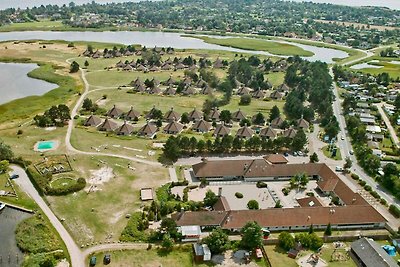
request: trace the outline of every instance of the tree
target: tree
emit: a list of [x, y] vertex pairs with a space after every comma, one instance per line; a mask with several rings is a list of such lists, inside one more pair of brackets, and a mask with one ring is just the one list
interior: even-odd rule
[[260, 112], [256, 114], [253, 121], [256, 125], [264, 125], [265, 121], [265, 119], [264, 115]]
[[87, 68], [89, 66], [89, 62], [86, 60], [85, 59], [84, 66]]
[[187, 112], [184, 112], [181, 117], [181, 123], [186, 124], [190, 122], [189, 117]]
[[331, 225], [329, 222], [325, 230], [324, 234], [328, 236], [332, 235], [332, 232]]
[[255, 200], [250, 200], [247, 204], [247, 208], [251, 210], [258, 210], [259, 208], [259, 203]]
[[85, 98], [82, 105], [82, 108], [86, 110], [87, 111], [88, 111], [92, 110], [93, 106], [93, 103], [91, 99], [87, 98]]
[[257, 222], [253, 221], [251, 222], [247, 222], [245, 226], [243, 227], [241, 231], [242, 237], [241, 243], [240, 243], [242, 247], [249, 250], [253, 250], [262, 246], [263, 242], [262, 241], [262, 233], [261, 228], [258, 224]]
[[177, 161], [178, 158], [182, 155], [182, 151], [179, 144], [180, 138], [178, 137], [170, 136], [167, 140], [163, 148], [163, 154], [165, 157], [173, 162]]
[[308, 234], [309, 233], [310, 234], [314, 233], [314, 231], [313, 224], [311, 224], [309, 228]]
[[207, 244], [207, 245], [212, 253], [213, 254], [219, 254], [223, 252], [228, 248], [229, 244], [229, 238], [227, 234], [223, 232], [224, 231], [220, 228], [215, 228], [207, 237], [203, 239], [204, 243]]
[[1, 161], [0, 162], [0, 174], [7, 172], [9, 167], [9, 161], [7, 160], [3, 160]]
[[250, 105], [251, 101], [251, 96], [249, 95], [242, 95], [240, 98], [239, 105]]
[[314, 163], [319, 162], [319, 160], [318, 156], [315, 152], [311, 155], [310, 156], [310, 163]]
[[271, 110], [270, 114], [269, 119], [270, 122], [275, 119], [279, 117], [280, 116], [280, 112], [279, 108], [275, 105], [274, 105]]
[[301, 129], [299, 129], [294, 137], [292, 141], [291, 147], [293, 151], [299, 151], [303, 149], [307, 142], [307, 138], [303, 130]]
[[175, 238], [177, 234], [177, 225], [176, 223], [173, 219], [169, 218], [164, 218], [161, 222], [161, 226], [160, 224], [161, 229], [165, 230], [170, 236]]
[[6, 144], [0, 139], [0, 161], [5, 160], [12, 160], [14, 157], [13, 151], [12, 151], [10, 146]]
[[291, 234], [287, 232], [282, 232], [279, 234], [278, 241], [280, 243], [278, 243], [281, 248], [287, 251], [291, 249], [295, 246], [295, 240]]
[[70, 66], [70, 73], [74, 73], [78, 72], [80, 67], [78, 63], [75, 61], [73, 61]]
[[226, 123], [229, 123], [231, 121], [232, 117], [231, 112], [228, 110], [222, 110], [220, 114], [220, 120]]
[[174, 242], [170, 235], [167, 233], [165, 234], [164, 234], [161, 244], [162, 248], [166, 250], [166, 251], [170, 251], [173, 248]]
[[346, 170], [350, 169], [352, 166], [352, 162], [350, 158], [351, 157], [346, 157], [344, 167], [345, 171]]
[[246, 126], [251, 126], [251, 121], [247, 118], [243, 118], [240, 122], [239, 124], [241, 127]]
[[203, 201], [205, 206], [212, 207], [213, 207], [218, 200], [218, 196], [213, 192], [214, 191], [208, 190], [206, 193]]

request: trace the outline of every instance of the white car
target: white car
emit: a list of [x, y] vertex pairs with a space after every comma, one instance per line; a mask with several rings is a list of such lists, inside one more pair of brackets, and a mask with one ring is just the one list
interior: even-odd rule
[[353, 150], [351, 150], [349, 151], [350, 155], [353, 155], [354, 154]]
[[342, 140], [344, 140], [344, 136], [342, 134], [341, 139]]
[[340, 166], [336, 166], [335, 169], [337, 172], [342, 172], [343, 170], [344, 169]]
[[299, 151], [297, 153], [299, 156], [303, 156], [304, 155], [303, 152]]

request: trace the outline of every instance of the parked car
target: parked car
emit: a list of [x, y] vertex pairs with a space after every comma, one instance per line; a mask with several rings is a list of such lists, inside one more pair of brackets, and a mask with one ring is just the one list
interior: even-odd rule
[[92, 256], [90, 259], [90, 266], [95, 266], [97, 261], [97, 260], [96, 256]]
[[109, 254], [105, 254], [103, 261], [104, 264], [109, 264], [111, 261], [111, 255]]
[[298, 151], [297, 153], [299, 156], [303, 156], [304, 155], [302, 151]]
[[335, 169], [337, 172], [342, 172], [343, 171], [343, 167], [339, 166], [336, 166]]
[[286, 157], [290, 156], [289, 155], [289, 153], [285, 152], [282, 154]]
[[11, 180], [19, 178], [19, 175], [17, 174], [12, 174], [10, 177]]
[[344, 140], [344, 136], [342, 134], [341, 139], [342, 140]]
[[349, 151], [350, 155], [353, 155], [354, 154], [353, 150], [351, 150]]

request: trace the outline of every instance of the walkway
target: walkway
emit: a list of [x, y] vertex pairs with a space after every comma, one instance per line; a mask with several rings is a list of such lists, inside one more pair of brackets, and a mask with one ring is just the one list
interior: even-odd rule
[[387, 115], [384, 111], [382, 107], [383, 106], [387, 103], [384, 102], [382, 103], [375, 104], [375, 105], [378, 109], [379, 112], [387, 127], [389, 131], [393, 141], [396, 147], [399, 148], [399, 140], [395, 130], [392, 125]]

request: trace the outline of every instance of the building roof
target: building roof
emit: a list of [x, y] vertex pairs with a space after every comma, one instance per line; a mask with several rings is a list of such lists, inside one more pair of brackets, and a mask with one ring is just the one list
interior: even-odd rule
[[247, 168], [253, 160], [218, 160], [208, 161], [207, 159], [203, 159], [200, 163], [192, 165], [195, 176], [200, 178], [205, 177], [235, 177], [242, 176]]
[[230, 211], [231, 209], [227, 200], [224, 196], [220, 196], [215, 204], [214, 203], [213, 209], [216, 211]]
[[237, 92], [238, 95], [249, 95], [252, 91], [252, 89], [251, 88], [242, 86], [242, 87], [239, 88]]
[[207, 95], [212, 93], [213, 91], [213, 90], [207, 83], [206, 85], [202, 87], [200, 93], [204, 95]]
[[274, 119], [271, 121], [271, 126], [275, 128], [279, 128], [282, 124], [284, 121], [281, 117], [278, 117]]
[[255, 98], [263, 98], [265, 97], [265, 93], [261, 90], [257, 90], [253, 92], [252, 97]]
[[210, 118], [213, 120], [219, 120], [220, 116], [220, 112], [217, 108], [213, 108], [210, 114]]
[[182, 235], [185, 236], [198, 236], [202, 233], [201, 232], [200, 226], [196, 225], [185, 225], [180, 227]]
[[288, 92], [290, 89], [290, 88], [287, 84], [283, 83], [284, 84], [279, 85], [277, 88], [278, 91], [284, 92]]
[[270, 98], [277, 99], [282, 99], [282, 97], [283, 97], [281, 93], [275, 90], [276, 91], [274, 91], [270, 94]]
[[103, 121], [100, 118], [94, 115], [90, 115], [92, 116], [88, 117], [84, 124], [86, 126], [97, 126]]
[[239, 108], [239, 110], [233, 113], [232, 115], [232, 119], [234, 120], [241, 121], [241, 120], [246, 118], [246, 114], [242, 111]]
[[165, 120], [170, 121], [179, 121], [181, 117], [181, 115], [172, 108], [167, 112], [165, 113], [164, 118]]
[[216, 136], [222, 136], [229, 135], [230, 131], [230, 129], [226, 126], [224, 124], [220, 124], [218, 125], [217, 125], [214, 131], [213, 135]]
[[248, 126], [244, 126], [240, 128], [239, 128], [237, 132], [236, 136], [242, 138], [249, 138], [253, 136], [254, 135], [254, 131], [250, 128]]
[[204, 120], [199, 120], [195, 122], [192, 128], [194, 130], [204, 132], [208, 132], [211, 128], [211, 124], [208, 122]]
[[142, 201], [151, 200], [153, 200], [154, 196], [153, 193], [153, 189], [151, 188], [142, 188], [140, 191], [140, 197]]
[[298, 120], [297, 121], [297, 126], [301, 128], [308, 129], [309, 127], [309, 122], [306, 120], [302, 118]]
[[297, 201], [301, 207], [321, 207], [322, 205], [320, 201], [315, 196], [311, 196], [309, 197], [308, 197], [297, 199]]
[[393, 258], [377, 243], [371, 239], [367, 238], [362, 238], [353, 242], [351, 245], [352, 252], [356, 254], [358, 258], [362, 260], [366, 267], [396, 267], [397, 265]]
[[134, 108], [132, 106], [131, 108], [126, 115], [125, 118], [132, 119], [139, 118], [140, 116], [140, 112], [136, 110], [132, 109]]
[[107, 113], [107, 116], [114, 117], [120, 117], [123, 113], [123, 111], [122, 110], [118, 108], [114, 105]]
[[294, 138], [296, 136], [297, 132], [297, 130], [293, 128], [288, 128], [290, 129], [286, 129], [283, 133], [284, 138], [285, 137]]
[[203, 244], [195, 243], [193, 245], [194, 252], [196, 256], [212, 255], [211, 254], [211, 252], [207, 244]]
[[164, 132], [169, 133], [180, 133], [183, 129], [184, 126], [180, 123], [175, 121], [172, 121], [166, 125], [163, 129]]
[[155, 85], [154, 87], [150, 88], [151, 89], [147, 92], [150, 94], [160, 94], [162, 91], [159, 87]]
[[274, 129], [271, 128], [273, 127], [265, 127], [267, 128], [263, 128], [260, 132], [260, 136], [263, 137], [275, 138], [277, 135], [277, 134]]
[[264, 159], [270, 163], [273, 164], [286, 164], [288, 161], [285, 156], [284, 156], [281, 154], [270, 154], [264, 157]]
[[194, 120], [199, 120], [203, 118], [203, 113], [195, 109], [193, 109], [188, 115], [189, 119], [193, 121]]
[[117, 133], [120, 134], [128, 135], [132, 133], [134, 129], [134, 127], [126, 122], [123, 123], [125, 124], [123, 124], [118, 128]]
[[118, 128], [118, 124], [113, 121], [107, 118], [106, 119], [98, 128], [100, 131], [113, 131]]
[[222, 225], [222, 224], [228, 213], [229, 212], [217, 211], [200, 211], [196, 212], [180, 212], [172, 214], [172, 219], [173, 219], [177, 222], [177, 226], [193, 225], [204, 226], [212, 225], [215, 226]]
[[154, 124], [150, 123], [146, 123], [142, 128], [140, 128], [139, 132], [138, 130], [139, 135], [143, 135], [150, 136], [154, 135], [157, 131], [157, 126]]
[[176, 93], [176, 89], [172, 88], [174, 87], [169, 86], [168, 88], [164, 90], [163, 94], [166, 95], [175, 95]]

